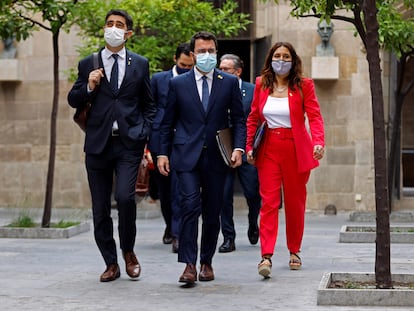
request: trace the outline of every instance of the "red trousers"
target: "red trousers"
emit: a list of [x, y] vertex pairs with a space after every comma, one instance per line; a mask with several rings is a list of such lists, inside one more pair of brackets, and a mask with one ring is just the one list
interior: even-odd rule
[[300, 159], [300, 155], [296, 155], [294, 142], [291, 130], [284, 128], [278, 128], [276, 129], [267, 129], [266, 138], [264, 142], [261, 163], [258, 169], [258, 173], [260, 188], [260, 194], [262, 198], [262, 206], [260, 212], [260, 234], [261, 252], [262, 256], [267, 255], [273, 255], [276, 243], [278, 231], [278, 223], [279, 207], [281, 200], [281, 187], [283, 184], [283, 196], [286, 224], [286, 233], [287, 247], [289, 251], [295, 253], [299, 252], [301, 247], [304, 229], [305, 208], [306, 200], [306, 184], [310, 175], [310, 171], [303, 173], [299, 173], [297, 164]]

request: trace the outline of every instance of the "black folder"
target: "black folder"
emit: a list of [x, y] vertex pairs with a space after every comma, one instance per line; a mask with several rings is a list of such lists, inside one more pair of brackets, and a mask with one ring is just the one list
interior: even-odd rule
[[217, 131], [216, 136], [217, 143], [221, 154], [226, 165], [231, 166], [232, 164], [231, 158], [233, 150], [233, 141], [232, 132], [231, 128], [227, 128], [222, 130]]

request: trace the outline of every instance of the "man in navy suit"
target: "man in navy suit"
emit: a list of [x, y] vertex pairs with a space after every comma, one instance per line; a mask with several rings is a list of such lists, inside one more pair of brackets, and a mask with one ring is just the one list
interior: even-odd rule
[[147, 59], [126, 49], [125, 42], [133, 33], [133, 22], [128, 13], [122, 10], [111, 10], [106, 14], [104, 30], [105, 46], [99, 53], [99, 69], [93, 68], [93, 55], [80, 61], [78, 67], [78, 77], [68, 95], [69, 106], [79, 108], [91, 102], [90, 116], [87, 121], [84, 149], [86, 156], [85, 161], [92, 202], [92, 208], [95, 240], [106, 264], [106, 269], [100, 277], [100, 281], [107, 282], [117, 279], [120, 275], [116, 245], [113, 235], [113, 222], [111, 216], [111, 197], [113, 177], [115, 173], [115, 198], [118, 210], [118, 227], [120, 246], [125, 261], [127, 274], [132, 278], [140, 277], [141, 267], [134, 252], [136, 233], [136, 216], [135, 185], [138, 167], [150, 132], [156, 109], [150, 89], [149, 66]]
[[185, 270], [178, 281], [188, 284], [193, 284], [197, 279], [197, 271], [196, 266], [198, 250], [197, 242], [198, 238], [198, 221], [201, 214], [202, 220], [200, 255], [200, 269], [198, 280], [203, 281], [210, 281], [214, 279], [212, 260], [216, 250], [218, 236], [220, 229], [220, 211], [223, 204], [223, 194], [224, 184], [229, 168], [225, 163], [220, 153], [216, 140], [216, 132], [229, 127], [229, 120], [233, 130], [233, 150], [231, 158], [231, 167], [241, 166], [245, 145], [246, 131], [245, 118], [238, 81], [236, 77], [215, 69], [217, 62], [217, 38], [209, 32], [202, 31], [195, 34], [191, 39], [190, 44], [191, 54], [194, 58], [195, 68], [187, 73], [177, 76], [170, 81], [166, 110], [160, 131], [160, 148], [157, 163], [160, 172], [164, 175], [168, 175], [170, 171], [170, 164], [177, 174], [182, 215], [179, 242], [178, 261], [186, 264]]
[[[247, 234], [251, 244], [257, 244], [259, 236], [258, 223], [258, 219], [261, 203], [261, 197], [259, 191], [259, 185], [257, 172], [256, 168], [248, 163], [245, 155], [243, 155], [243, 160], [242, 165], [230, 171], [226, 179], [224, 191], [224, 204], [221, 213], [221, 229], [224, 239], [223, 243], [219, 248], [219, 252], [223, 253], [235, 251], [235, 237], [236, 235], [233, 218], [233, 205], [234, 183], [236, 171], [238, 175], [248, 207], [248, 217], [249, 225]], [[243, 106], [246, 117], [249, 115], [254, 92], [254, 84], [242, 80], [241, 76], [243, 68], [243, 62], [238, 55], [230, 54], [225, 54], [220, 59], [219, 69], [234, 75], [238, 78], [242, 97]]]
[[[189, 71], [193, 66], [193, 59], [190, 53], [190, 43], [182, 43], [177, 48], [174, 57], [175, 65], [169, 70], [156, 73], [152, 76], [151, 83], [151, 88], [157, 107], [157, 114], [154, 121], [148, 147], [151, 153], [153, 159], [157, 159], [159, 152], [159, 148], [160, 126], [165, 113], [165, 109], [168, 92], [169, 81], [174, 77]], [[176, 175], [173, 169], [168, 176], [161, 175], [156, 165], [155, 167], [155, 176], [158, 189], [161, 208], [162, 213], [166, 226], [162, 240], [164, 244], [172, 244], [172, 252], [178, 253], [178, 243], [180, 216]]]

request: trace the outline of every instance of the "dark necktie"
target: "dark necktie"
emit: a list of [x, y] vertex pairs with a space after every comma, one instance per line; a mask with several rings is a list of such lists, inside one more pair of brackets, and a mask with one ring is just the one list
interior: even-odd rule
[[117, 54], [112, 54], [113, 59], [114, 57], [114, 62], [112, 67], [110, 79], [110, 84], [112, 89], [116, 94], [118, 91], [118, 59], [119, 55]]
[[203, 79], [202, 86], [202, 104], [205, 111], [207, 111], [208, 104], [209, 98], [209, 90], [207, 80], [207, 76], [203, 76], [202, 79]]

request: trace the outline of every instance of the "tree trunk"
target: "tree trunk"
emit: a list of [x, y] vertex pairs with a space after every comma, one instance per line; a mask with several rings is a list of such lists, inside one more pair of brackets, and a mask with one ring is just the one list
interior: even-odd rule
[[369, 66], [370, 85], [371, 89], [373, 119], [374, 133], [374, 153], [375, 175], [376, 213], [376, 248], [375, 275], [377, 287], [383, 289], [392, 287], [390, 263], [390, 239], [389, 216], [389, 209], [386, 153], [386, 142], [384, 118], [384, 106], [379, 53], [378, 31], [379, 27], [376, 16], [377, 10], [375, 0], [366, 0], [362, 3], [367, 35], [367, 58]]
[[57, 33], [53, 33], [53, 78], [54, 82], [53, 99], [50, 128], [50, 138], [49, 159], [47, 177], [45, 199], [44, 208], [41, 227], [45, 228], [50, 227], [51, 214], [53, 193], [54, 177], [55, 164], [56, 144], [56, 135], [57, 119], [59, 96], [59, 54], [58, 45], [59, 31], [55, 32]]

